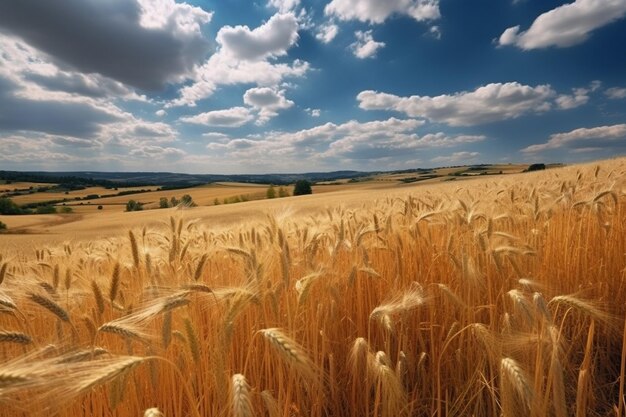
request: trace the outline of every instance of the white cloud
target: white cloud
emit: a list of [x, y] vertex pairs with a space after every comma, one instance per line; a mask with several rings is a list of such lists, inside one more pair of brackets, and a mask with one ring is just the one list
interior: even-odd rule
[[197, 101], [211, 96], [220, 85], [253, 84], [262, 87], [274, 87], [281, 84], [286, 77], [303, 77], [310, 68], [308, 63], [297, 59], [290, 63], [273, 63], [274, 58], [286, 55], [288, 49], [294, 45], [298, 38], [298, 23], [294, 15], [290, 14], [276, 14], [266, 23], [253, 30], [245, 26], [232, 27], [228, 26], [221, 28], [217, 35], [218, 49], [216, 53], [210, 57], [208, 61], [196, 70], [195, 82], [191, 85], [183, 87], [179, 92], [179, 97], [166, 105], [166, 107], [180, 106], [184, 105], [195, 106]]
[[555, 100], [559, 108], [566, 110], [582, 106], [588, 102], [590, 98], [588, 94], [590, 90], [583, 88], [577, 88], [573, 90], [573, 95], [559, 95]]
[[314, 118], [320, 117], [321, 113], [321, 109], [306, 108], [305, 111], [312, 117], [316, 117]]
[[622, 99], [626, 98], [626, 88], [613, 87], [606, 90], [605, 93], [606, 96], [611, 99]]
[[254, 119], [254, 116], [248, 107], [234, 107], [233, 108], [220, 110], [211, 111], [188, 117], [182, 117], [180, 120], [187, 123], [198, 124], [209, 126], [222, 127], [240, 127]]
[[390, 118], [386, 120], [363, 122], [351, 121], [341, 124], [328, 123], [311, 128], [294, 132], [269, 132], [261, 136], [253, 135], [243, 138], [234, 138], [226, 142], [221, 137], [206, 147], [212, 151], [225, 153], [231, 158], [252, 163], [259, 163], [265, 161], [270, 164], [277, 158], [297, 164], [305, 160], [310, 163], [333, 166], [331, 162], [339, 160], [356, 161], [378, 160], [382, 158], [415, 159], [416, 153], [424, 149], [453, 147], [458, 145], [482, 141], [486, 137], [467, 135], [450, 136], [443, 133], [433, 133], [420, 136], [415, 132], [424, 122], [419, 120]]
[[287, 50], [298, 40], [298, 22], [295, 16], [291, 13], [277, 14], [273, 16], [263, 25], [251, 31], [247, 26], [224, 26], [218, 32], [216, 40], [223, 48], [223, 52], [227, 53], [237, 59], [246, 60], [258, 60], [285, 55]]
[[374, 40], [372, 34], [372, 30], [370, 30], [365, 32], [361, 31], [356, 31], [355, 36], [357, 40], [351, 45], [354, 55], [358, 58], [362, 59], [375, 57], [378, 49], [385, 47], [385, 42], [378, 42]]
[[50, 97], [56, 92], [65, 94], [65, 96], [82, 97], [93, 99], [118, 98], [123, 100], [148, 101], [145, 96], [138, 95], [134, 90], [119, 82], [97, 74], [85, 74], [68, 70], [63, 70], [51, 62], [49, 57], [15, 37], [0, 34], [0, 51], [2, 58], [0, 62], [0, 75], [10, 80], [24, 90], [36, 92], [39, 98]]
[[400, 97], [395, 95], [368, 90], [360, 92], [357, 96], [359, 107], [365, 110], [390, 110], [404, 113], [410, 117], [417, 117], [454, 126], [468, 126], [516, 118], [526, 114], [546, 111], [551, 108], [550, 100], [554, 97], [555, 93], [549, 85], [539, 85], [534, 87], [520, 84], [516, 82], [508, 83], [493, 83], [478, 88], [470, 92], [465, 91], [449, 95]]
[[590, 98], [590, 93], [594, 93], [600, 89], [602, 85], [602, 82], [598, 80], [595, 80], [590, 83], [588, 87], [576, 88], [572, 89], [572, 94], [568, 95], [564, 94], [559, 95], [555, 100], [558, 108], [565, 110], [576, 108], [581, 106], [587, 104]]
[[563, 5], [544, 13], [537, 17], [528, 30], [520, 32], [520, 26], [510, 27], [503, 32], [499, 39], [499, 45], [515, 45], [525, 50], [544, 48], [552, 46], [561, 47], [569, 47], [583, 42], [588, 39], [592, 31], [622, 18], [626, 13], [626, 2], [622, 0], [577, 0], [572, 3]]
[[501, 35], [499, 38], [498, 42], [501, 46], [514, 44], [517, 40], [518, 34], [519, 34], [520, 26], [518, 25], [516, 26], [507, 28]]
[[213, 12], [207, 12], [199, 7], [192, 6], [186, 3], [177, 3], [173, 0], [137, 0], [141, 8], [141, 14], [139, 22], [142, 27], [152, 29], [168, 29], [183, 35], [201, 35], [201, 26], [209, 22], [212, 18]]
[[173, 0], [136, 0], [114, 1], [86, 0], [65, 0], [61, 2], [38, 2], [34, 0], [0, 3], [0, 25], [3, 33], [16, 36], [40, 51], [63, 68], [71, 68], [86, 75], [98, 75], [132, 86], [147, 90], [160, 90], [168, 83], [183, 81], [190, 75], [197, 64], [204, 60], [209, 49], [209, 45], [200, 28], [211, 20], [212, 13], [185, 3], [177, 3]]
[[325, 24], [319, 27], [318, 33], [316, 35], [316, 39], [326, 44], [330, 43], [337, 35], [339, 31], [338, 25], [328, 23], [330, 24]]
[[244, 103], [252, 107], [258, 111], [257, 125], [263, 125], [270, 119], [278, 115], [278, 111], [290, 108], [294, 105], [294, 102], [285, 98], [284, 94], [284, 90], [278, 90], [266, 87], [248, 89], [243, 96]]
[[223, 133], [217, 132], [208, 132], [202, 134], [202, 137], [210, 141], [227, 141], [229, 138], [229, 136]]
[[136, 148], [129, 152], [131, 156], [139, 157], [154, 160], [158, 160], [162, 159], [169, 160], [178, 160], [187, 154], [181, 149], [170, 147], [165, 147], [150, 145], [145, 145]]
[[440, 40], [442, 36], [441, 30], [440, 30], [439, 26], [435, 26], [437, 25], [429, 27], [429, 32], [428, 32], [431, 37], [435, 39]]
[[268, 5], [275, 8], [279, 10], [279, 12], [284, 13], [291, 11], [298, 7], [300, 3], [300, 0], [269, 0]]
[[406, 15], [418, 21], [431, 20], [440, 18], [439, 4], [439, 0], [387, 0], [383, 1], [379, 0], [332, 0], [324, 9], [325, 14], [329, 16], [334, 16], [341, 20], [358, 20], [363, 22], [376, 23], [383, 23], [386, 19], [395, 14], [402, 15]]
[[461, 151], [459, 152], [455, 152], [448, 156], [442, 156], [436, 157], [431, 159], [432, 162], [441, 163], [461, 163], [465, 164], [469, 162], [475, 161], [476, 157], [481, 154], [478, 152]]
[[547, 143], [532, 145], [521, 150], [525, 153], [534, 153], [566, 147], [571, 147], [577, 149], [589, 149], [590, 142], [599, 141], [614, 141], [626, 138], [626, 124], [613, 125], [590, 128], [580, 128], [564, 133], [559, 133], [551, 135]]
[[385, 157], [401, 158], [410, 155], [415, 156], [419, 150], [435, 148], [446, 148], [468, 143], [483, 141], [485, 137], [481, 135], [466, 135], [450, 136], [443, 133], [431, 133], [421, 136], [414, 133], [393, 131], [385, 132], [376, 130], [373, 132], [347, 136], [335, 141], [330, 145], [328, 151], [323, 155], [353, 159], [377, 159]]
[[572, 149], [571, 152], [574, 153], [578, 154], [579, 153], [586, 153], [595, 152], [603, 150], [603, 148], [599, 147], [583, 147], [585, 148], [580, 148]]
[[156, 115], [160, 117], [164, 117], [167, 113], [165, 110], [161, 109], [157, 111], [156, 110], [155, 115]]

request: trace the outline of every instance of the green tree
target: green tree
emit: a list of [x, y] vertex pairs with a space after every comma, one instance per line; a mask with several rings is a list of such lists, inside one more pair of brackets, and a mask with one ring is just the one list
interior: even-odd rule
[[63, 206], [61, 209], [61, 213], [66, 213], [64, 214], [72, 213], [73, 211], [73, 209], [71, 207], [67, 206]]
[[175, 197], [171, 197], [170, 202], [170, 206], [172, 207], [176, 207], [181, 202]]
[[532, 164], [527, 168], [526, 172], [529, 172], [541, 170], [545, 170], [546, 168], [545, 164], [541, 163], [534, 163], [536, 164]]
[[268, 199], [272, 199], [276, 198], [276, 191], [273, 185], [270, 185], [267, 190], [266, 195], [266, 196]]
[[23, 214], [23, 210], [9, 198], [0, 198], [0, 214], [4, 215], [8, 215]]
[[311, 184], [309, 181], [305, 180], [298, 180], [295, 184], [293, 194], [294, 196], [312, 194]]
[[220, 205], [220, 202], [218, 198], [215, 198], [214, 201], [214, 205]]
[[159, 207], [163, 209], [164, 208], [169, 208], [169, 203], [167, 198], [165, 197], [161, 197], [159, 201]]
[[35, 210], [36, 215], [37, 214], [52, 214], [57, 213], [57, 208], [51, 205], [41, 205], [43, 206], [38, 206]]
[[278, 196], [279, 198], [288, 197], [289, 195], [288, 191], [283, 187], [280, 187], [278, 191]]
[[127, 204], [126, 205], [126, 211], [129, 212], [134, 211], [138, 211], [143, 210], [143, 204], [134, 200], [129, 200]]
[[0, 231], [3, 231], [7, 229], [7, 228], [6, 224], [0, 221]]
[[180, 201], [184, 206], [189, 207], [195, 207], [196, 205], [192, 198], [189, 194], [186, 194], [182, 196]]

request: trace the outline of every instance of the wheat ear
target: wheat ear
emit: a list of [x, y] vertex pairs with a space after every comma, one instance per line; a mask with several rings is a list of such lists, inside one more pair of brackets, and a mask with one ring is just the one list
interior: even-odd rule
[[232, 376], [231, 383], [231, 392], [230, 397], [231, 405], [234, 417], [252, 417], [254, 414], [251, 400], [250, 387], [244, 375], [240, 374], [236, 374]]

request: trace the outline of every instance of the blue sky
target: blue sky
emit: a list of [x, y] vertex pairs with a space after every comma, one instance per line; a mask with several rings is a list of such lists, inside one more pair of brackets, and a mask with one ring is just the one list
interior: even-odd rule
[[626, 154], [626, 107], [625, 0], [533, 1], [529, 0], [475, 1], [447, 0], [231, 0], [211, 1], [137, 0], [61, 0], [53, 2], [24, 0], [0, 3], [0, 169], [37, 170], [166, 171], [202, 173], [253, 173], [345, 170], [384, 170], [494, 162], [575, 162]]

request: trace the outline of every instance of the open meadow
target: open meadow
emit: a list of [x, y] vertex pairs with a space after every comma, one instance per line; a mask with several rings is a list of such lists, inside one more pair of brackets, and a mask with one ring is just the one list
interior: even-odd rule
[[[167, 417], [233, 416], [307, 417], [598, 416], [626, 417], [626, 158], [536, 172], [422, 184], [336, 184], [316, 187], [313, 195], [215, 206], [125, 212], [114, 210], [35, 216], [0, 216], [10, 229], [22, 228], [23, 234], [0, 234], [0, 416], [138, 416], [155, 406]], [[230, 184], [219, 198], [266, 188]], [[214, 188], [197, 188], [195, 199], [207, 204], [217, 196]]]

